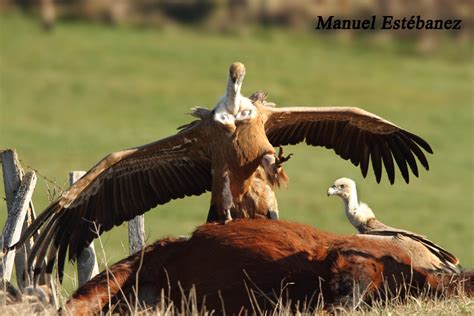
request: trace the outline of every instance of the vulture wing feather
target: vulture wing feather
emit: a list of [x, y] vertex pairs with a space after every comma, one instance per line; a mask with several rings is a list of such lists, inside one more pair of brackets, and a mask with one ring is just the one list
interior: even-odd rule
[[[97, 235], [139, 215], [160, 204], [189, 195], [199, 195], [211, 189], [211, 154], [206, 142], [200, 141], [208, 136], [208, 120], [204, 119], [190, 124], [175, 135], [146, 145], [110, 154], [98, 163], [41, 214], [25, 232], [15, 246], [20, 246], [36, 232], [40, 231], [39, 236], [33, 248], [33, 256], [29, 257], [30, 263], [35, 262], [35, 271], [44, 270], [44, 257], [47, 253], [48, 258], [55, 259], [57, 252], [58, 270], [62, 276], [66, 253], [69, 249], [69, 259], [74, 260], [79, 254]], [[187, 169], [191, 166], [199, 166], [199, 168]], [[183, 177], [196, 177], [193, 179], [187, 179]]]
[[399, 229], [384, 225], [384, 227], [379, 229], [373, 229], [367, 234], [375, 235], [394, 236], [399, 235], [407, 237], [412, 239], [422, 244], [432, 253], [440, 259], [455, 265], [459, 264], [459, 259], [455, 256], [449, 252], [433, 242], [426, 238], [426, 236], [420, 235], [407, 230]]
[[267, 112], [265, 127], [267, 136], [273, 146], [292, 144], [304, 141], [308, 144], [316, 146], [323, 146], [329, 149], [333, 149], [337, 155], [346, 160], [350, 160], [355, 166], [360, 165], [361, 171], [365, 178], [370, 160], [372, 160], [372, 165], [377, 182], [381, 179], [382, 168], [386, 169], [390, 183], [394, 182], [394, 170], [393, 156], [405, 180], [408, 184], [409, 176], [406, 164], [408, 163], [413, 173], [418, 177], [415, 156], [427, 170], [428, 163], [422, 149], [429, 153], [433, 153], [430, 145], [423, 139], [374, 114], [355, 107], [285, 107], [283, 108], [264, 108]]

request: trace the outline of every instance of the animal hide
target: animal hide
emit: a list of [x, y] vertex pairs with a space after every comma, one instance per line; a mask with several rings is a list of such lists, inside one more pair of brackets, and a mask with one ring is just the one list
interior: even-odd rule
[[[342, 306], [353, 306], [363, 301], [369, 302], [373, 299], [383, 299], [398, 295], [402, 297], [408, 294], [415, 295], [429, 288], [433, 293], [443, 286], [453, 293], [462, 277], [458, 275], [437, 275], [410, 265], [410, 256], [397, 245], [386, 240], [364, 238], [356, 235], [341, 236], [323, 232], [306, 225], [279, 221], [253, 220], [236, 220], [225, 225], [207, 224], [199, 227], [189, 239], [163, 239], [147, 247], [143, 251], [120, 261], [88, 282], [75, 292], [65, 306], [66, 311], [81, 314], [97, 313], [107, 309], [110, 295], [112, 306], [116, 306], [116, 311], [127, 311], [127, 304], [133, 304], [137, 296], [141, 304], [154, 306], [162, 295], [180, 307], [183, 296], [194, 290], [198, 306], [221, 313], [236, 313], [245, 309], [252, 311], [252, 306], [258, 305], [263, 310], [273, 310], [275, 301], [280, 297], [294, 307], [305, 302], [310, 308], [323, 301], [325, 307]], [[474, 293], [473, 278], [471, 273], [465, 287], [469, 296]]]

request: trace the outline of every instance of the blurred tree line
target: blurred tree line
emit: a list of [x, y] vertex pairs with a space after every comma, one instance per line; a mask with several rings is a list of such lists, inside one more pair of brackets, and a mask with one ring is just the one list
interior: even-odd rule
[[[0, 0], [0, 11], [4, 12], [17, 8], [38, 14], [45, 29], [52, 29], [57, 18], [82, 19], [92, 21], [98, 21], [114, 24], [124, 24], [162, 26], [172, 23], [192, 23], [208, 29], [226, 32], [236, 32], [246, 26], [255, 24], [278, 25], [299, 29], [315, 27], [316, 17], [333, 15], [340, 19], [365, 19], [373, 16], [391, 15], [397, 17], [408, 17], [420, 15], [425, 19], [463, 19], [462, 29], [446, 31], [434, 30], [401, 30], [386, 32], [377, 32], [379, 37], [389, 40], [400, 38], [416, 38], [419, 50], [430, 53], [437, 50], [442, 34], [447, 34], [463, 45], [471, 40], [470, 34], [474, 26], [473, 5], [474, 1], [470, 0], [309, 0], [294, 0], [290, 1], [280, 0]], [[334, 31], [347, 38], [357, 37], [357, 31]]]

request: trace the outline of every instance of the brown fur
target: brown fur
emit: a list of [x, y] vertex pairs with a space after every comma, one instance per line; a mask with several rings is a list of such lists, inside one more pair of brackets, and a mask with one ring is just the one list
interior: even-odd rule
[[[410, 265], [410, 258], [401, 248], [387, 240], [366, 239], [356, 236], [340, 236], [320, 231], [306, 225], [279, 221], [249, 220], [238, 220], [225, 225], [207, 224], [198, 228], [189, 240], [164, 239], [144, 249], [143, 256], [137, 254], [124, 259], [111, 267], [107, 272], [103, 272], [77, 290], [65, 306], [65, 310], [80, 314], [91, 314], [107, 309], [109, 286], [113, 304], [118, 303], [118, 308], [128, 309], [123, 296], [133, 305], [134, 287], [138, 284], [139, 295], [147, 304], [154, 305], [159, 300], [161, 292], [179, 307], [184, 292], [185, 296], [195, 286], [198, 306], [206, 305], [207, 309], [214, 309], [218, 312], [237, 313], [242, 309], [252, 309], [248, 291], [254, 292], [261, 309], [273, 309], [273, 305], [265, 296], [273, 300], [280, 296], [294, 304], [304, 301], [316, 304], [318, 296], [322, 296], [325, 306], [342, 305], [352, 306], [358, 303], [354, 299], [360, 298], [369, 302], [374, 298], [389, 298], [396, 295], [416, 294], [429, 287], [435, 290], [441, 286], [454, 287], [451, 276], [439, 276]], [[469, 274], [466, 289], [470, 289], [468, 294], [472, 295], [473, 276]], [[459, 280], [463, 277], [453, 276]]]

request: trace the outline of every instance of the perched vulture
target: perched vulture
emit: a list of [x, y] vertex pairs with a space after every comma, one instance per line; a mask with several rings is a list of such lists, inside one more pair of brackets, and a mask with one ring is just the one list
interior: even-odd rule
[[363, 175], [367, 174], [370, 159], [379, 183], [383, 165], [392, 184], [395, 177], [395, 160], [405, 180], [409, 180], [408, 165], [414, 174], [418, 176], [416, 157], [427, 170], [429, 164], [422, 149], [432, 154], [430, 146], [421, 138], [373, 114], [357, 108], [347, 107], [296, 107], [276, 108], [266, 102], [264, 93], [255, 93], [251, 100], [239, 94], [246, 68], [241, 64], [234, 62], [231, 66], [225, 95], [212, 111], [200, 108], [194, 110], [194, 114], [198, 119], [185, 126], [176, 134], [149, 144], [109, 154], [44, 210], [22, 236], [17, 246], [22, 244], [40, 229], [40, 234], [33, 247], [29, 260], [30, 266], [36, 258], [46, 259], [46, 265], [41, 265], [45, 260], [36, 260], [35, 272], [51, 272], [57, 257], [58, 271], [61, 279], [67, 250], [71, 261], [99, 234], [155, 207], [176, 199], [212, 191], [211, 202], [208, 220], [225, 221], [233, 217], [277, 217], [278, 211], [272, 186], [284, 184], [287, 178], [280, 165], [289, 158], [275, 152], [274, 147], [302, 142], [315, 146], [324, 146], [335, 151], [341, 157], [360, 167]]
[[346, 215], [350, 222], [357, 230], [360, 234], [364, 234], [378, 236], [388, 236], [398, 243], [411, 254], [412, 259], [417, 265], [429, 270], [436, 271], [453, 273], [458, 273], [460, 270], [458, 266], [459, 261], [455, 256], [426, 238], [426, 237], [412, 232], [395, 228], [388, 226], [377, 220], [371, 208], [366, 204], [359, 201], [357, 196], [356, 185], [353, 180], [346, 178], [339, 178], [328, 190], [328, 196], [335, 195], [340, 196], [343, 201]]
[[[238, 219], [226, 225], [208, 224], [198, 227], [189, 239], [166, 239], [158, 241], [139, 252], [114, 264], [76, 290], [63, 308], [64, 314], [83, 315], [116, 313], [127, 314], [136, 306], [155, 307], [165, 298], [165, 308], [172, 302], [177, 309], [190, 307], [182, 301], [195, 303], [199, 311], [205, 310], [220, 315], [271, 314], [281, 314], [281, 304], [292, 309], [304, 309], [311, 315], [315, 308], [354, 308], [359, 305], [370, 304], [373, 299], [388, 300], [423, 294], [435, 294], [456, 295], [458, 289], [471, 297], [474, 293], [474, 275], [471, 271], [460, 275], [450, 273], [445, 275], [434, 273], [412, 264], [408, 252], [388, 239], [376, 239], [330, 234], [302, 224], [278, 221]], [[195, 296], [190, 299], [188, 295], [192, 292]], [[188, 315], [189, 310], [180, 310]]]

